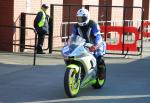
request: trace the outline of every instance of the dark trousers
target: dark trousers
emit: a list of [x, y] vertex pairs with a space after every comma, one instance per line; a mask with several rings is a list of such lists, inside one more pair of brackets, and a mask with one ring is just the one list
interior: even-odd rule
[[37, 47], [37, 52], [43, 52], [43, 49], [42, 49], [44, 41], [45, 35], [44, 34], [40, 34], [39, 32], [38, 36]]

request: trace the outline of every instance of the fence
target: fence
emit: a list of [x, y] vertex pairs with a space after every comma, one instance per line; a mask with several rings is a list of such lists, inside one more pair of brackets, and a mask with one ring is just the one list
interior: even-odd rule
[[[51, 16], [53, 19], [53, 25], [54, 27], [52, 37], [53, 35], [53, 39], [56, 38], [57, 38], [57, 43], [62, 44], [57, 47], [60, 48], [64, 45], [66, 41], [69, 37], [71, 33], [71, 29], [72, 29], [74, 23], [76, 23], [76, 14], [77, 10], [83, 6], [88, 9], [91, 15], [91, 18], [97, 20], [95, 21], [99, 21], [101, 31], [107, 44], [107, 54], [111, 54], [128, 55], [140, 55], [142, 54], [143, 46], [143, 20], [143, 11], [142, 7], [135, 7], [115, 6], [107, 6], [89, 5], [51, 5]], [[130, 20], [126, 20], [127, 13], [128, 9], [134, 9], [134, 10], [137, 15], [132, 19], [136, 18], [135, 19], [134, 21]], [[56, 49], [56, 44], [54, 41], [56, 40], [53, 40], [52, 49], [52, 51], [58, 51], [61, 49]], [[101, 16], [99, 12], [101, 9], [105, 10], [105, 12], [103, 15], [103, 19], [99, 18]], [[112, 16], [111, 18], [109, 17], [111, 12], [110, 13], [110, 8], [112, 11]], [[65, 13], [64, 14], [56, 15], [61, 12]], [[60, 32], [59, 34], [61, 35], [58, 35], [58, 27]], [[57, 30], [55, 29], [56, 27], [57, 25]], [[118, 15], [117, 13], [118, 11]]]
[[[19, 39], [20, 43], [12, 43], [12, 45], [8, 45], [10, 46], [14, 47], [12, 46], [15, 45], [26, 48], [31, 47], [33, 47], [34, 52], [33, 63], [34, 67], [35, 66], [36, 58], [36, 50], [37, 38], [37, 34], [35, 30], [35, 29], [28, 27], [12, 26], [6, 25], [0, 25], [0, 28], [3, 28], [4, 30], [13, 29], [17, 29], [17, 28], [21, 30], [19, 31], [26, 30], [32, 30], [33, 31], [35, 35], [34, 36], [34, 44], [33, 45], [29, 45], [21, 44], [21, 42]], [[6, 44], [3, 45], [7, 46]]]
[[[33, 22], [35, 18], [36, 14], [32, 13], [21, 13], [21, 27], [25, 27], [30, 26], [28, 27], [35, 28], [33, 26]], [[20, 40], [22, 45], [28, 44], [31, 45], [33, 44], [34, 38], [35, 37], [31, 36], [32, 33], [30, 31], [26, 30], [21, 30], [21, 36]], [[50, 46], [49, 44], [51, 44], [51, 41], [49, 37], [52, 37], [50, 35], [46, 35], [45, 38], [44, 46], [43, 50], [49, 50]], [[49, 25], [50, 25], [49, 31], [51, 32], [52, 28], [52, 22], [51, 24], [52, 21], [50, 17], [49, 21]], [[26, 49], [33, 49], [31, 48], [25, 48], [25, 46], [21, 46], [20, 49], [21, 52], [25, 51], [23, 50]]]
[[[77, 10], [83, 6], [88, 9], [91, 14], [91, 18], [95, 20], [99, 23], [101, 31], [101, 35], [103, 35], [105, 42], [106, 40], [107, 46], [107, 54], [129, 55], [141, 55], [143, 50], [143, 38], [148, 38], [145, 40], [149, 41], [150, 33], [150, 22], [148, 21], [144, 21], [143, 18], [143, 11], [142, 7], [134, 7], [114, 6], [108, 6], [88, 5], [62, 5], [52, 4], [50, 10], [50, 14], [51, 18], [49, 24], [50, 24], [50, 28], [49, 28], [51, 33], [47, 38], [46, 46], [45, 50], [49, 49], [49, 53], [52, 53], [52, 51], [60, 51], [60, 47], [61, 49], [67, 41], [67, 40], [70, 36], [72, 27], [76, 22], [76, 14]], [[20, 27], [12, 26], [0, 25], [0, 27], [9, 28], [19, 28], [20, 30], [20, 38], [18, 42], [16, 44], [14, 41], [13, 45], [17, 45], [20, 46], [20, 51], [22, 52], [26, 49], [30, 49], [34, 50], [34, 58], [33, 65], [35, 65], [36, 49], [36, 43], [37, 35], [35, 31], [31, 25], [33, 25], [33, 18], [34, 20], [36, 14], [28, 13], [21, 13], [21, 22]], [[141, 16], [137, 16], [135, 17], [140, 17], [133, 20], [126, 20], [126, 9], [131, 9], [129, 8], [134, 8], [136, 12], [136, 13]], [[113, 15], [110, 19], [110, 8], [114, 9], [114, 10], [118, 11], [118, 13], [123, 15], [111, 14]], [[102, 7], [104, 11], [105, 9], [105, 12], [102, 17], [99, 12]], [[31, 30], [35, 32], [33, 33], [32, 33], [28, 30]], [[36, 34], [32, 36], [27, 36], [32, 34]], [[28, 26], [29, 25], [32, 27], [28, 28]], [[120, 10], [122, 10], [122, 13], [120, 13]], [[114, 20], [117, 18], [119, 20]], [[118, 16], [119, 18], [116, 17]]]

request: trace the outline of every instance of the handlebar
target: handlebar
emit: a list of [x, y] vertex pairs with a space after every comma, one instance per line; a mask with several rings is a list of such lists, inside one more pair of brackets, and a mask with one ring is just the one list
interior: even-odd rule
[[88, 48], [92, 46], [94, 44], [89, 43], [85, 43], [84, 46]]

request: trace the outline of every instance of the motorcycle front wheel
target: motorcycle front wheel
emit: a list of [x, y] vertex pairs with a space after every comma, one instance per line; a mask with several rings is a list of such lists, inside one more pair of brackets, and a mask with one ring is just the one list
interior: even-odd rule
[[80, 84], [79, 73], [74, 72], [74, 69], [72, 68], [67, 68], [64, 76], [64, 89], [67, 96], [71, 98], [76, 97], [78, 93], [80, 88]]

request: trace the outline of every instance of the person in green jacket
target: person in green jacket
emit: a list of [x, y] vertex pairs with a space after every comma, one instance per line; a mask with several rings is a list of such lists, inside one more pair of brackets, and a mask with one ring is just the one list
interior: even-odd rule
[[46, 4], [42, 4], [41, 9], [37, 14], [34, 21], [34, 27], [37, 32], [38, 36], [37, 49], [37, 53], [40, 54], [45, 54], [45, 52], [43, 52], [42, 46], [43, 46], [45, 35], [48, 35], [49, 33], [49, 18], [46, 13], [46, 9], [47, 10], [49, 6]]

